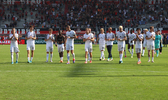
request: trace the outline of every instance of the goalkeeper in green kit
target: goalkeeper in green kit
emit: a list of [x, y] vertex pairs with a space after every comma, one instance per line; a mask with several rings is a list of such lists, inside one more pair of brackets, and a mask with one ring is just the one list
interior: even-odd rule
[[159, 51], [161, 39], [161, 35], [159, 35], [160, 31], [157, 31], [155, 37], [155, 48], [157, 56], [158, 58], [159, 54]]

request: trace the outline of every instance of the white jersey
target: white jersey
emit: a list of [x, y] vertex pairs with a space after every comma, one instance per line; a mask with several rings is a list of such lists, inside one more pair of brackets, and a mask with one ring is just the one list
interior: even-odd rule
[[[45, 39], [49, 39], [48, 41], [46, 41], [46, 46], [53, 46], [53, 41], [51, 40], [52, 38], [54, 41], [54, 35], [52, 33], [51, 35], [47, 34], [45, 38]], [[49, 37], [51, 37], [51, 39], [50, 40]]]
[[[116, 32], [116, 36], [119, 40], [120, 37], [120, 39], [124, 39], [125, 36], [126, 38], [126, 32], [125, 31], [119, 32], [120, 31]], [[125, 41], [118, 41], [118, 45], [124, 45], [125, 47]]]
[[[150, 38], [151, 36], [155, 37], [155, 32], [150, 32], [149, 30], [146, 34], [146, 37]], [[155, 40], [151, 39], [150, 39], [148, 40], [147, 41], [147, 45], [154, 45], [155, 44]]]
[[[136, 39], [136, 44], [135, 48], [142, 48], [142, 41], [141, 41], [138, 39]], [[143, 39], [143, 34], [138, 35], [139, 38], [142, 39]], [[138, 36], [134, 37], [137, 38], [137, 37]]]
[[[26, 37], [29, 38], [31, 35], [33, 38], [36, 37], [36, 35], [34, 31], [30, 32], [31, 31], [27, 32]], [[27, 41], [27, 45], [31, 45], [34, 44], [35, 46], [35, 40], [31, 39], [29, 39]]]
[[[85, 39], [89, 38], [90, 39], [94, 38], [93, 34], [91, 33], [87, 34], [85, 33], [83, 37]], [[86, 40], [85, 42], [85, 46], [87, 45], [90, 46], [88, 45], [92, 46], [92, 41], [90, 40]]]
[[104, 34], [99, 34], [99, 45], [105, 45], [105, 34], [103, 33]]
[[143, 38], [146, 43], [146, 34], [144, 32], [143, 37]]
[[[110, 32], [112, 33], [107, 33], [106, 35], [106, 39], [114, 39], [115, 37], [114, 33]], [[109, 45], [113, 45], [113, 41], [106, 41], [106, 44]]]
[[[11, 44], [9, 45], [16, 47], [18, 47], [18, 43], [16, 39], [13, 37], [11, 41]], [[18, 34], [16, 33], [15, 32], [15, 37], [18, 38]], [[14, 35], [12, 34], [10, 34], [9, 37], [10, 38]]]
[[[66, 34], [67, 37], [74, 37], [76, 35], [76, 32], [73, 30], [69, 31], [67, 31]], [[74, 38], [73, 39], [67, 38], [67, 42], [65, 43], [70, 44], [74, 44]]]
[[133, 34], [129, 33], [128, 36], [129, 40], [129, 44], [135, 45], [134, 44], [134, 40], [136, 36], [135, 33], [131, 33]]

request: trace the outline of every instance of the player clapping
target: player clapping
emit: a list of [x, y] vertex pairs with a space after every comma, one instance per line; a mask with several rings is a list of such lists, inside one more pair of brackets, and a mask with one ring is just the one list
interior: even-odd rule
[[85, 42], [85, 65], [87, 62], [87, 58], [88, 52], [90, 55], [90, 63], [92, 63], [92, 42], [94, 41], [94, 37], [92, 33], [90, 33], [88, 28], [86, 28], [86, 32], [83, 37], [83, 41]]
[[57, 46], [60, 58], [60, 63], [63, 63], [63, 55], [65, 44], [65, 36], [62, 35], [62, 30], [59, 30], [59, 34], [58, 35], [55, 39], [55, 45]]
[[148, 55], [148, 59], [149, 57], [148, 62], [150, 62], [150, 51], [152, 51], [152, 62], [154, 62], [154, 55], [155, 45], [154, 40], [155, 42], [155, 35], [154, 28], [152, 25], [150, 28], [150, 32], [149, 30], [146, 34], [147, 43]]
[[16, 54], [16, 65], [18, 62], [19, 52], [18, 54], [19, 50], [18, 45], [17, 39], [18, 41], [18, 34], [14, 32], [16, 32], [14, 27], [13, 29], [12, 27], [12, 34], [9, 35], [9, 40], [11, 40], [10, 49], [11, 55], [11, 59], [12, 63], [10, 64], [14, 64], [13, 59], [13, 52], [17, 53]]
[[123, 59], [123, 53], [125, 46], [125, 40], [127, 40], [126, 36], [126, 32], [124, 31], [123, 30], [123, 26], [119, 26], [119, 30], [116, 34], [116, 40], [118, 40], [118, 49], [120, 58], [119, 63], [119, 64], [123, 63], [122, 57]]
[[[36, 35], [34, 31], [32, 30], [34, 30], [34, 26], [30, 26], [29, 29], [30, 29], [28, 33], [27, 33], [25, 38], [27, 41], [27, 51], [28, 63], [32, 63], [33, 58], [34, 54], [35, 46]], [[31, 51], [31, 61], [30, 59], [29, 55], [30, 57], [30, 49]]]
[[49, 30], [49, 34], [47, 34], [45, 38], [46, 44], [46, 53], [47, 51], [46, 60], [47, 58], [46, 62], [48, 62], [49, 54], [50, 51], [50, 62], [54, 62], [52, 61], [53, 53], [53, 49], [54, 35], [51, 33], [53, 33], [53, 29], [51, 27]]
[[68, 60], [67, 64], [70, 64], [70, 55], [69, 51], [71, 50], [71, 53], [73, 57], [73, 63], [75, 63], [75, 59], [74, 46], [74, 39], [77, 38], [76, 33], [73, 29], [72, 31], [69, 25], [67, 26], [66, 27], [66, 31], [67, 29], [66, 35], [66, 39], [65, 44], [66, 42], [67, 57]]
[[137, 28], [136, 32], [137, 30], [137, 32], [136, 36], [134, 40], [136, 41], [136, 45], [135, 46], [138, 60], [137, 64], [141, 64], [141, 55], [142, 45], [143, 35], [141, 33], [141, 29], [139, 28]]
[[[128, 35], [129, 42], [128, 45], [128, 50], [131, 54], [131, 58], [133, 58], [134, 48], [134, 40], [136, 36], [133, 32], [133, 30], [131, 29], [129, 34]], [[130, 50], [130, 46], [132, 49], [132, 53]]]

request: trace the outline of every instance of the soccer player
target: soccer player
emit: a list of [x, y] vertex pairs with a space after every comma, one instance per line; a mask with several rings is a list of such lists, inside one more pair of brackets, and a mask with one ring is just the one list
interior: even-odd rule
[[60, 63], [63, 63], [63, 55], [65, 44], [65, 37], [66, 36], [62, 35], [62, 30], [59, 30], [59, 34], [58, 35], [55, 39], [55, 44], [57, 48], [58, 46], [58, 50], [60, 58]]
[[103, 60], [105, 60], [105, 54], [104, 56], [105, 46], [105, 38], [104, 29], [102, 28], [100, 29], [100, 33], [97, 39], [97, 44], [99, 39], [99, 50], [101, 51], [101, 55], [100, 60], [101, 61], [103, 57]]
[[70, 55], [69, 51], [71, 50], [71, 53], [73, 57], [73, 63], [75, 63], [75, 59], [74, 46], [74, 39], [77, 38], [76, 33], [73, 29], [72, 31], [69, 25], [67, 25], [66, 28], [67, 32], [66, 33], [66, 39], [65, 44], [66, 42], [67, 57], [68, 61], [67, 64], [70, 64]]
[[155, 37], [155, 45], [156, 55], [157, 53], [156, 57], [160, 56], [159, 55], [159, 51], [161, 40], [161, 38], [160, 31], [157, 31]]
[[[136, 35], [134, 34], [132, 29], [131, 29], [129, 34], [128, 35], [129, 42], [128, 45], [128, 50], [131, 54], [131, 58], [133, 58], [134, 48], [134, 40]], [[132, 49], [132, 53], [130, 50], [130, 46]]]
[[[88, 53], [88, 61], [90, 61], [90, 53]], [[89, 33], [91, 33], [91, 28], [87, 28], [89, 29]]]
[[119, 26], [119, 30], [120, 31], [116, 32], [116, 40], [118, 40], [118, 49], [120, 58], [119, 63], [119, 64], [123, 63], [122, 57], [123, 59], [123, 53], [125, 46], [125, 41], [127, 40], [126, 33], [127, 32], [123, 31], [123, 26]]
[[141, 29], [139, 28], [138, 27], [136, 31], [137, 31], [136, 37], [133, 39], [136, 41], [136, 45], [135, 48], [136, 46], [136, 51], [138, 60], [137, 64], [141, 64], [141, 55], [142, 45], [143, 35], [141, 33]]
[[50, 51], [50, 62], [54, 62], [52, 61], [53, 53], [53, 49], [54, 35], [51, 33], [53, 33], [53, 29], [51, 28], [49, 28], [49, 34], [47, 34], [45, 38], [46, 44], [46, 54], [47, 52], [46, 59], [47, 59], [46, 62], [48, 62], [49, 54]]
[[155, 35], [154, 28], [152, 25], [150, 28], [150, 32], [149, 30], [146, 34], [147, 45], [148, 53], [148, 58], [149, 58], [148, 62], [150, 62], [150, 50], [152, 53], [152, 61], [151, 61], [153, 64], [154, 60], [154, 55], [155, 45], [154, 40], [155, 42]]
[[160, 31], [159, 34], [161, 37], [160, 48], [159, 47], [160, 54], [162, 54], [162, 50], [163, 44], [162, 45], [163, 41], [163, 36]]
[[92, 63], [92, 43], [94, 40], [94, 35], [91, 33], [90, 32], [89, 28], [86, 28], [86, 32], [83, 37], [83, 41], [85, 42], [85, 65], [87, 62], [87, 55], [89, 52], [90, 56], [90, 63]]
[[109, 31], [106, 35], [106, 42], [107, 40], [106, 44], [109, 56], [108, 54], [108, 58], [107, 61], [112, 61], [113, 60], [111, 52], [113, 44], [114, 39], [115, 41], [115, 36], [113, 32], [112, 31], [112, 27], [109, 27], [108, 30]]
[[[29, 33], [28, 31], [25, 38], [27, 41], [27, 51], [28, 63], [32, 63], [33, 58], [34, 54], [35, 46], [36, 35], [34, 31], [32, 30], [34, 30], [34, 26], [30, 26], [29, 29]], [[30, 49], [31, 51], [31, 61], [30, 58]]]
[[146, 34], [148, 31], [148, 29], [144, 29], [143, 40], [143, 46], [142, 57], [143, 57], [145, 52], [145, 48], [147, 45]]
[[4, 34], [1, 39], [2, 41], [2, 45], [4, 45]]
[[13, 52], [17, 53], [16, 54], [16, 65], [18, 63], [19, 53], [18, 54], [19, 50], [18, 45], [17, 39], [18, 41], [18, 35], [15, 30], [15, 28], [12, 28], [12, 34], [9, 35], [9, 40], [11, 40], [10, 48], [11, 56], [11, 62], [12, 60], [11, 64], [14, 64], [13, 59]]

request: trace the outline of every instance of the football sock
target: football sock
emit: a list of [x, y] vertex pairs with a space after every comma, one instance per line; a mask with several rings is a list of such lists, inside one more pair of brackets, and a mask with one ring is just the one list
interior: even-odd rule
[[33, 57], [31, 57], [31, 62], [33, 59]]
[[154, 61], [154, 57], [152, 57], [152, 61]]
[[50, 61], [52, 61], [53, 54], [50, 54]]
[[87, 62], [87, 58], [85, 58], [86, 63]]
[[102, 52], [103, 56], [102, 54], [103, 59], [105, 59], [104, 52], [103, 50]]
[[131, 53], [130, 49], [127, 50]]
[[138, 58], [138, 63], [140, 60], [140, 58]]
[[30, 57], [28, 57], [28, 61], [30, 61]]
[[145, 51], [143, 48], [143, 53], [142, 53], [144, 56]]
[[103, 56], [103, 51], [101, 51], [101, 58], [100, 56], [101, 60]]
[[13, 63], [13, 53], [11, 53], [11, 60]]
[[75, 58], [75, 53], [72, 54], [73, 58], [74, 60]]
[[48, 62], [48, 60], [49, 54], [47, 54], [46, 58]]
[[120, 54], [120, 61], [122, 61], [123, 54]]
[[18, 61], [19, 55], [19, 53], [16, 53], [16, 61]]
[[150, 57], [148, 57], [148, 60], [150, 60]]
[[71, 54], [67, 53], [67, 58], [69, 62], [70, 55]]
[[159, 50], [156, 50], [156, 53], [159, 54]]
[[90, 58], [90, 61], [92, 61], [92, 58]]
[[88, 61], [90, 58], [90, 54], [88, 52]]
[[134, 49], [132, 49], [132, 50], [132, 54], [131, 54], [133, 57]]

